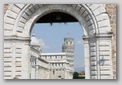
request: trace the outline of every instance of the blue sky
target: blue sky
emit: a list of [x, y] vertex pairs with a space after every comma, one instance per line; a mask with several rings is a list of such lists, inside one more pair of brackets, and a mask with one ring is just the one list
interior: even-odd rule
[[58, 52], [62, 52], [62, 45], [64, 42], [64, 38], [69, 37], [74, 38], [75, 49], [74, 54], [75, 54], [74, 59], [74, 67], [75, 71], [79, 71], [84, 69], [84, 50], [82, 38], [83, 32], [81, 27], [79, 23], [65, 23], [67, 24], [61, 23], [55, 23], [51, 25], [48, 23], [49, 24], [44, 23], [46, 24], [35, 24], [32, 30], [31, 34], [34, 33], [37, 38], [41, 41], [43, 47], [42, 48], [42, 52], [47, 53], [47, 52], [51, 53]]

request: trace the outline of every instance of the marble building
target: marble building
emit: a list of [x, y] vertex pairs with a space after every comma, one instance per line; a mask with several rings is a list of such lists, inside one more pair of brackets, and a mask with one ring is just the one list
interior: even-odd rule
[[73, 68], [70, 66], [70, 62], [68, 62], [68, 58], [69, 60], [68, 56], [72, 54], [64, 53], [41, 53], [41, 57], [47, 60], [49, 64], [49, 73], [50, 79], [72, 79], [73, 72]]
[[71, 38], [66, 38], [64, 39], [64, 43], [62, 47], [62, 53], [41, 53], [41, 45], [37, 38], [36, 38], [34, 34], [33, 34], [31, 38], [30, 47], [30, 79], [72, 79], [73, 77], [74, 68], [73, 70], [74, 62], [74, 48], [73, 39]]
[[41, 46], [40, 42], [38, 40], [35, 36], [36, 35], [32, 35], [30, 45], [30, 79], [48, 79], [49, 78], [48, 75], [48, 62], [45, 60], [41, 58], [39, 54], [40, 54]]

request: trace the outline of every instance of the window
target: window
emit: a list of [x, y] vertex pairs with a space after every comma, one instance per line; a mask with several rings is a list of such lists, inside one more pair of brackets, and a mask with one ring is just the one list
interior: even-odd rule
[[55, 71], [53, 71], [53, 74], [55, 74]]

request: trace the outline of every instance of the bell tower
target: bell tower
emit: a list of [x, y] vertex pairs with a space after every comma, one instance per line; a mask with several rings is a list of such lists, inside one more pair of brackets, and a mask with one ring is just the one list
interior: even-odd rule
[[62, 46], [62, 52], [68, 53], [67, 54], [67, 61], [68, 61], [70, 66], [69, 71], [70, 73], [69, 76], [71, 80], [73, 78], [74, 66], [74, 41], [73, 43], [74, 39], [72, 38], [64, 38], [64, 44]]
[[74, 53], [74, 41], [73, 43], [74, 39], [72, 38], [64, 38], [64, 44], [62, 46], [62, 52], [70, 53]]

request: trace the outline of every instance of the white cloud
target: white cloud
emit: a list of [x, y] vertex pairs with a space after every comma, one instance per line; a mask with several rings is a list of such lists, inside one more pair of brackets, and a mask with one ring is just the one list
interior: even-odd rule
[[40, 45], [41, 43], [41, 48], [44, 48], [49, 49], [50, 47], [46, 45], [46, 43], [41, 39], [39, 39]]

